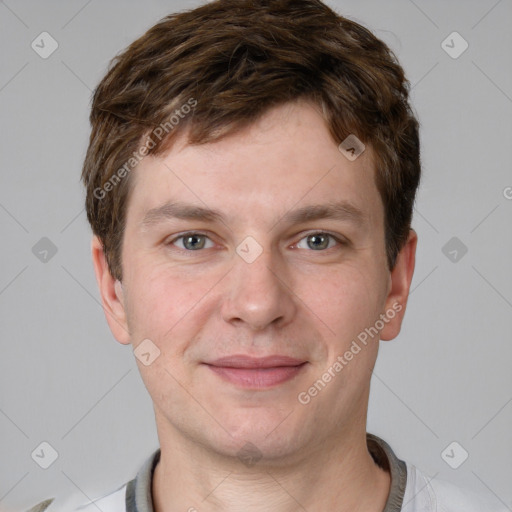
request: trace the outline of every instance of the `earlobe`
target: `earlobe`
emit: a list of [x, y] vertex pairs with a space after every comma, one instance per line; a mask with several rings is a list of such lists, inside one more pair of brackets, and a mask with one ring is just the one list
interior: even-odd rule
[[385, 325], [380, 334], [380, 339], [386, 341], [394, 339], [400, 332], [401, 326], [405, 313], [410, 287], [412, 281], [415, 265], [415, 257], [418, 237], [415, 231], [411, 228], [407, 241], [398, 254], [395, 266], [391, 272], [390, 277], [390, 288], [386, 301], [384, 314], [388, 320]]
[[92, 238], [91, 249], [93, 263], [97, 282], [102, 300], [102, 304], [106, 319], [112, 333], [118, 342], [125, 344], [130, 344], [130, 339], [125, 308], [125, 302], [122, 283], [111, 276], [104, 252], [103, 245], [96, 235]]

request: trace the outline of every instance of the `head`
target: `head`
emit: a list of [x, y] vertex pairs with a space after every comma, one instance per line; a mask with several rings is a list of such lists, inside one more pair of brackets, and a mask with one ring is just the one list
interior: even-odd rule
[[[408, 103], [408, 81], [391, 50], [362, 26], [338, 15], [318, 0], [221, 0], [164, 18], [116, 57], [94, 94], [91, 115], [92, 130], [82, 175], [87, 190], [86, 209], [93, 232], [93, 257], [107, 320], [118, 342], [149, 348], [157, 358], [148, 365], [137, 360], [145, 383], [154, 401], [159, 433], [172, 431], [225, 454], [235, 453], [249, 440], [267, 457], [289, 456], [343, 430], [348, 433], [364, 425], [371, 373], [377, 354], [379, 339], [394, 339], [400, 330], [413, 271], [416, 237], [410, 226], [414, 200], [420, 177], [418, 124]], [[256, 356], [287, 355], [304, 363], [291, 378], [280, 384], [254, 389], [229, 383], [210, 367], [213, 360], [235, 354]], [[355, 160], [339, 149], [350, 135], [364, 150]], [[318, 428], [319, 414], [327, 420]], [[318, 380], [317, 391], [307, 392]]]

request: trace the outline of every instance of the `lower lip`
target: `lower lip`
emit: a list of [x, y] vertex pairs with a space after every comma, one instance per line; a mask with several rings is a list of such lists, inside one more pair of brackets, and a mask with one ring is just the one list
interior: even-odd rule
[[255, 369], [245, 368], [220, 367], [209, 365], [207, 366], [224, 380], [245, 388], [261, 389], [279, 385], [293, 378], [302, 371], [306, 363], [296, 366], [290, 366], [267, 368], [259, 368]]

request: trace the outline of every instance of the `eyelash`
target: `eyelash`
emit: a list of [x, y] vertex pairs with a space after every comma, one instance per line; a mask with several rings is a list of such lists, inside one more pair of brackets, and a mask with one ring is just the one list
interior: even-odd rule
[[[205, 249], [199, 249], [195, 251], [176, 247], [173, 244], [177, 241], [185, 238], [189, 236], [203, 236], [211, 240], [209, 236], [205, 233], [201, 232], [191, 231], [182, 234], [166, 242], [166, 246], [172, 246], [174, 250], [184, 253], [189, 253], [200, 252]], [[339, 246], [346, 246], [350, 243], [348, 241], [342, 238], [327, 231], [312, 231], [303, 236], [295, 245], [296, 245], [306, 238], [313, 235], [326, 235], [330, 237], [336, 241]], [[329, 247], [329, 248], [321, 250], [315, 251], [310, 249], [310, 252], [326, 252], [336, 247]]]

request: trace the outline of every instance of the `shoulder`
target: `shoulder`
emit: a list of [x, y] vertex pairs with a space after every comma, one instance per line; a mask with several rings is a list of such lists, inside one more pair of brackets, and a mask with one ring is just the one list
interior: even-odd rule
[[135, 509], [134, 503], [136, 498], [136, 494], [140, 495], [140, 499], [147, 502], [151, 492], [152, 473], [156, 464], [158, 463], [160, 455], [160, 448], [157, 448], [146, 460], [138, 472], [136, 477], [120, 486], [118, 489], [98, 498], [84, 502], [84, 494], [76, 495], [70, 498], [68, 496], [67, 501], [51, 498], [40, 503], [24, 512], [126, 512], [127, 508], [131, 511]]
[[402, 512], [509, 512], [508, 508], [504, 506], [496, 496], [489, 492], [477, 492], [466, 487], [458, 486], [444, 479], [432, 478], [416, 468], [413, 464], [407, 463], [407, 484], [402, 507]]
[[126, 489], [128, 484], [126, 483], [118, 489], [98, 498], [84, 502], [83, 495], [80, 497], [75, 496], [64, 501], [53, 498], [45, 500], [26, 511], [27, 512], [98, 512], [99, 509], [102, 512], [124, 512], [126, 509]]
[[[115, 491], [77, 507], [69, 512], [97, 512], [99, 508], [103, 512], [121, 512], [126, 510], [126, 492], [127, 484], [125, 484]], [[62, 512], [68, 512], [63, 510]]]

